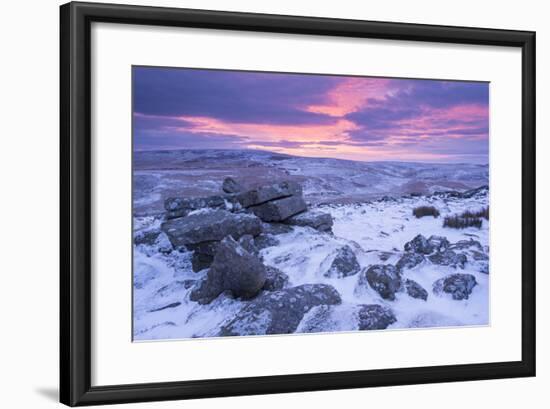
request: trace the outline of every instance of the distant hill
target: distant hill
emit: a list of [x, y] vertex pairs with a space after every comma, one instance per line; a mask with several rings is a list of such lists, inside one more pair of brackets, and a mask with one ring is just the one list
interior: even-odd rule
[[250, 186], [286, 179], [296, 180], [302, 184], [306, 199], [312, 203], [344, 203], [364, 201], [385, 196], [399, 196], [412, 193], [424, 194], [448, 190], [465, 190], [488, 184], [489, 176], [489, 165], [469, 164], [446, 164], [403, 162], [365, 162], [328, 158], [318, 158], [300, 157], [259, 150], [192, 150], [140, 151], [134, 152], [134, 212], [142, 214], [161, 211], [164, 198], [171, 196], [201, 196], [219, 193], [224, 177], [231, 176]]

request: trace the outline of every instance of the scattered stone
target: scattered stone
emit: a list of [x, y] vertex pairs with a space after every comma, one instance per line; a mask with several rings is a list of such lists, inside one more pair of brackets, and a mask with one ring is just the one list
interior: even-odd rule
[[207, 278], [201, 282], [199, 287], [191, 292], [190, 299], [193, 301], [197, 301], [201, 304], [208, 304], [220, 295], [223, 291], [230, 291], [233, 296], [244, 299], [249, 299], [255, 297], [260, 291], [264, 285], [266, 280], [266, 271], [265, 267], [257, 257], [249, 253], [235, 241], [232, 237], [228, 236], [220, 242], [211, 266], [207, 274]]
[[405, 290], [409, 296], [413, 298], [420, 299], [427, 301], [428, 296], [428, 292], [419, 284], [415, 281], [414, 280], [406, 279], [404, 283]]
[[419, 234], [414, 238], [410, 241], [405, 244], [404, 249], [405, 251], [423, 254], [431, 254], [433, 251], [433, 247], [423, 235]]
[[423, 235], [419, 234], [412, 240], [406, 243], [404, 247], [405, 251], [428, 255], [433, 253], [435, 250], [436, 252], [445, 251], [449, 246], [449, 241], [445, 237], [432, 235], [427, 240]]
[[397, 269], [401, 272], [407, 269], [411, 269], [424, 262], [425, 260], [425, 256], [421, 254], [417, 253], [405, 253], [396, 264]]
[[241, 192], [243, 190], [243, 186], [234, 179], [232, 177], [228, 177], [224, 179], [222, 186], [222, 190], [226, 193], [232, 194]]
[[146, 245], [150, 246], [154, 245], [157, 239], [161, 232], [160, 230], [147, 230], [143, 231], [137, 231], [134, 237], [134, 244], [137, 245]]
[[298, 183], [289, 181], [284, 181], [282, 182], [263, 186], [238, 194], [237, 197], [238, 202], [245, 208], [262, 204], [272, 200], [295, 196], [301, 197], [302, 193], [301, 187]]
[[396, 322], [397, 320], [393, 312], [390, 308], [375, 304], [369, 304], [367, 305], [361, 305], [358, 312], [359, 326], [359, 330], [377, 330], [386, 329], [390, 325]]
[[455, 251], [461, 251], [464, 256], [469, 260], [472, 261], [472, 265], [480, 272], [485, 274], [489, 274], [489, 257], [487, 253], [488, 249], [484, 248], [479, 241], [474, 240], [471, 238], [468, 240], [461, 240], [456, 243], [450, 245], [449, 249]]
[[266, 280], [263, 289], [267, 291], [277, 291], [282, 289], [288, 284], [289, 278], [287, 274], [280, 270], [274, 267], [266, 266]]
[[379, 293], [382, 298], [391, 301], [395, 300], [395, 293], [401, 290], [402, 282], [400, 273], [394, 265], [371, 265], [368, 269], [364, 269], [361, 273], [357, 284], [358, 288], [365, 288], [367, 284], [377, 292]]
[[281, 222], [296, 214], [300, 213], [306, 210], [307, 206], [302, 196], [290, 196], [285, 198], [273, 200], [256, 206], [250, 207], [250, 209], [257, 217], [266, 222]]
[[250, 234], [257, 237], [261, 232], [261, 222], [256, 216], [243, 213], [236, 214], [223, 210], [214, 210], [199, 214], [193, 214], [183, 218], [168, 220], [162, 224], [161, 229], [167, 234], [170, 241], [175, 248], [207, 242], [218, 241], [222, 240], [225, 236], [231, 236], [236, 239], [246, 234]]
[[471, 293], [473, 288], [477, 285], [477, 281], [473, 275], [469, 274], [455, 273], [440, 279], [434, 282], [433, 287], [433, 291], [435, 294], [439, 294], [443, 292], [450, 294], [454, 300], [459, 300], [468, 299]]
[[173, 302], [175, 303], [171, 303], [162, 307], [161, 307], [147, 311], [150, 312], [156, 312], [161, 311], [167, 309], [174, 308], [182, 304], [180, 303], [182, 302]]
[[[346, 245], [337, 250], [334, 258], [329, 268], [324, 275], [326, 277], [333, 277], [340, 278], [350, 276], [359, 273], [361, 268], [353, 251], [350, 246]], [[332, 257], [330, 254], [328, 257]]]
[[448, 249], [450, 244], [446, 237], [433, 235], [428, 238], [428, 243], [432, 246], [433, 250], [431, 251], [435, 251], [439, 252], [444, 251]]
[[300, 286], [272, 292], [266, 292], [250, 302], [239, 311], [236, 316], [223, 326], [219, 332], [219, 336], [255, 335], [278, 334], [285, 334], [294, 333], [305, 314], [314, 307], [321, 305], [335, 305], [341, 303], [341, 297], [333, 286], [322, 284], [305, 284]]
[[461, 197], [463, 198], [482, 197], [487, 195], [489, 190], [489, 186], [485, 185], [470, 190], [464, 191], [466, 192], [461, 193]]
[[464, 254], [460, 253], [456, 253], [452, 250], [448, 250], [436, 253], [428, 257], [431, 262], [435, 264], [457, 268], [456, 267], [464, 268], [466, 261], [467, 263], [467, 258]]
[[312, 210], [303, 212], [297, 215], [292, 216], [284, 221], [290, 225], [310, 227], [319, 231], [326, 232], [332, 232], [333, 220], [330, 214]]
[[489, 189], [490, 188], [486, 185], [473, 189], [462, 192], [456, 191], [446, 191], [442, 192], [440, 191], [434, 192], [433, 196], [439, 196], [447, 198], [463, 198], [461, 199], [468, 198], [477, 197], [479, 198], [487, 196]]

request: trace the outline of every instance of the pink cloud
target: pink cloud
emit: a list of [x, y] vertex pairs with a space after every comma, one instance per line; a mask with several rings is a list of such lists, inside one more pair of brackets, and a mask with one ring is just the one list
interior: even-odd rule
[[[443, 109], [425, 108], [419, 116], [412, 118], [395, 121], [394, 128], [386, 130], [388, 138], [388, 143], [401, 140], [400, 137], [413, 136], [419, 140], [428, 139], [431, 137], [466, 138], [486, 138], [488, 135], [484, 132], [475, 133], [481, 127], [488, 126], [488, 107], [483, 105], [471, 104], [466, 105], [459, 105]], [[464, 133], [472, 130], [471, 134]]]
[[202, 134], [215, 134], [239, 136], [243, 138], [258, 139], [265, 141], [278, 141], [282, 140], [291, 141], [300, 141], [315, 142], [323, 140], [341, 141], [343, 142], [348, 140], [350, 131], [358, 129], [354, 122], [344, 119], [339, 119], [330, 124], [304, 125], [280, 125], [249, 123], [242, 123], [229, 122], [210, 117], [200, 117], [182, 116], [177, 118], [187, 124], [185, 126], [179, 127], [171, 127], [168, 129], [183, 132]]
[[324, 104], [306, 106], [305, 110], [309, 112], [319, 113], [329, 115], [335, 117], [341, 117], [345, 115], [356, 111], [361, 108], [368, 106], [369, 100], [385, 100], [387, 96], [391, 94], [391, 80], [379, 78], [349, 78], [344, 80], [327, 94], [327, 102]]

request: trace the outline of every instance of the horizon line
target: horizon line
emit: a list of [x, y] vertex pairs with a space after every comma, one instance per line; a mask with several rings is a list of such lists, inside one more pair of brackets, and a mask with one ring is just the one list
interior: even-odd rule
[[461, 164], [470, 165], [489, 166], [489, 161], [485, 162], [471, 162], [459, 161], [455, 162], [427, 161], [403, 160], [389, 160], [385, 159], [377, 160], [359, 160], [322, 156], [302, 156], [262, 149], [246, 148], [187, 148], [176, 147], [172, 148], [155, 148], [151, 149], [135, 148], [132, 149], [133, 153], [140, 152], [156, 152], [179, 151], [243, 151], [260, 152], [285, 156], [292, 158], [301, 158], [326, 159], [353, 162], [369, 163], [373, 162], [380, 163], [384, 162], [387, 163], [392, 163], [396, 162], [401, 163], [432, 164], [444, 165]]

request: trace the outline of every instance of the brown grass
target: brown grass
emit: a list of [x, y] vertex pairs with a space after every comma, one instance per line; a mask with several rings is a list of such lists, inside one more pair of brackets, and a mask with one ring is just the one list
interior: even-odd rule
[[461, 214], [460, 217], [467, 218], [483, 218], [487, 220], [489, 220], [489, 208], [488, 206], [476, 211], [466, 211]]
[[440, 213], [438, 209], [432, 206], [420, 206], [413, 209], [413, 215], [417, 218], [421, 218], [425, 216], [432, 216], [435, 218], [439, 217]]
[[452, 228], [461, 229], [469, 227], [474, 227], [481, 228], [482, 224], [482, 219], [477, 217], [463, 217], [457, 215], [444, 218], [443, 227], [447, 227]]

